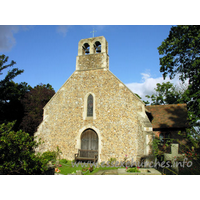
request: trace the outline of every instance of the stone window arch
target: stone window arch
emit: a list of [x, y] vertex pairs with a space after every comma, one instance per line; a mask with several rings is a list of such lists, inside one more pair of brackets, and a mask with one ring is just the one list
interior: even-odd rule
[[82, 55], [86, 55], [90, 54], [90, 45], [88, 43], [84, 43], [84, 45], [82, 47]]
[[98, 41], [96, 41], [94, 45], [95, 51], [95, 53], [101, 53], [101, 43]]
[[89, 94], [87, 101], [87, 117], [93, 117], [93, 108], [94, 110], [93, 102], [93, 98], [92, 94]]
[[95, 104], [95, 95], [92, 93], [90, 92], [86, 94], [84, 98], [84, 104], [83, 115], [83, 119], [86, 120], [91, 120], [89, 119], [93, 120], [96, 119]]

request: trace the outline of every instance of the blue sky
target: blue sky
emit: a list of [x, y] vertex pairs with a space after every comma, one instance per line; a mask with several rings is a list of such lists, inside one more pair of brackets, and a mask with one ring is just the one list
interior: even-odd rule
[[[14, 60], [17, 64], [14, 66], [25, 71], [25, 72], [14, 79], [15, 82], [26, 82], [33, 87], [41, 83], [45, 84], [50, 83], [57, 92], [60, 88], [75, 70], [76, 62], [76, 57], [78, 53], [78, 43], [81, 39], [93, 37], [91, 31], [95, 30], [95, 36], [104, 36], [108, 42], [109, 66], [110, 71], [114, 74], [134, 92], [138, 93], [143, 99], [146, 94], [151, 94], [156, 86], [156, 82], [163, 82], [162, 75], [159, 71], [159, 56], [157, 48], [168, 35], [171, 27], [170, 25], [70, 25], [66, 26], [52, 25], [35, 25], [30, 26], [0, 26], [0, 53], [9, 56], [9, 61]], [[177, 79], [172, 81], [177, 81]]]

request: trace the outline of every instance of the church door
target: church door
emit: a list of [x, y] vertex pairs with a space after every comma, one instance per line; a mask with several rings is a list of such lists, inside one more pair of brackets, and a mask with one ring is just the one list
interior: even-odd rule
[[98, 150], [98, 137], [97, 133], [93, 130], [92, 129], [88, 129], [84, 131], [81, 136], [81, 149], [86, 150]]

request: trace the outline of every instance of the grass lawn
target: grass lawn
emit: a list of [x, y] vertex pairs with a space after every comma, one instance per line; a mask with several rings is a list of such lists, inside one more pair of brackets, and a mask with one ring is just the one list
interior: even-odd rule
[[[61, 171], [58, 173], [66, 175], [69, 174], [76, 173], [76, 170], [81, 170], [84, 176], [85, 175], [92, 175], [96, 173], [101, 170], [105, 170], [118, 169], [117, 167], [101, 167], [101, 166], [98, 168], [94, 168], [96, 167], [92, 168], [95, 169], [91, 172], [87, 169], [90, 167], [89, 164], [86, 166], [82, 164], [82, 167], [80, 163], [79, 166], [72, 166], [72, 165], [71, 161], [66, 162], [68, 163], [62, 163], [64, 162], [60, 161], [60, 165], [63, 165], [60, 167], [56, 167]], [[82, 169], [84, 169], [87, 171], [82, 171]]]

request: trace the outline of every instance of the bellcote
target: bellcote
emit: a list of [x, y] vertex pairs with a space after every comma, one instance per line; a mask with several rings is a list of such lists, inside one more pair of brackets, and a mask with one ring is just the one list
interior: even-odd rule
[[109, 69], [109, 63], [108, 48], [108, 44], [105, 38], [106, 37], [101, 36], [100, 37], [96, 37], [85, 39], [80, 40], [78, 46], [78, 55], [76, 59], [76, 70], [80, 71], [83, 70], [90, 70], [102, 68]]

